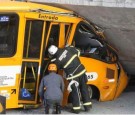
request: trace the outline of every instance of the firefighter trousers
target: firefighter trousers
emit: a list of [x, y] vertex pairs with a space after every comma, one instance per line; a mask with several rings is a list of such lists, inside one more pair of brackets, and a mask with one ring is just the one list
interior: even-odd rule
[[[87, 78], [86, 74], [85, 74], [81, 75], [81, 76], [74, 79], [75, 80], [79, 83], [79, 86], [77, 87], [74, 85], [76, 84], [72, 84], [71, 88], [72, 90], [71, 95], [70, 93], [72, 100], [73, 110], [77, 111], [81, 109], [81, 104], [80, 99], [81, 101], [82, 99], [83, 105], [84, 107], [87, 112], [88, 108], [89, 110], [92, 105], [88, 90], [88, 87], [86, 83], [87, 82]], [[81, 96], [81, 99], [80, 98]]]

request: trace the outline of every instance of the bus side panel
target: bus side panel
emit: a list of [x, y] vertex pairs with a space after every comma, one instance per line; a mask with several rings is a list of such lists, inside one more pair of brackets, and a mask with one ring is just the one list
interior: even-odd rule
[[6, 109], [11, 108], [18, 108], [18, 98], [19, 84], [19, 76], [20, 78], [19, 74], [16, 74], [15, 83], [15, 85], [10, 87], [0, 87], [0, 95], [2, 95], [6, 97]]
[[[98, 100], [102, 101], [113, 100], [115, 93], [116, 89], [116, 85], [117, 77], [116, 79], [117, 74], [117, 70], [116, 69], [115, 64], [107, 64], [103, 62], [90, 58], [81, 57], [81, 60], [85, 67], [87, 71], [86, 73], [87, 75], [88, 80], [87, 84], [89, 85], [93, 85], [97, 87], [99, 89], [100, 93], [100, 99]], [[107, 70], [108, 68], [112, 70], [113, 70], [114, 74], [113, 72], [113, 78], [111, 79], [107, 78]], [[92, 78], [88, 78], [90, 74], [90, 73], [94, 73], [93, 74]], [[93, 75], [96, 74], [97, 74], [97, 76]], [[113, 80], [112, 82], [110, 81]]]
[[120, 66], [121, 70], [121, 71], [118, 83], [117, 84], [117, 88], [116, 93], [114, 98], [116, 99], [116, 98], [120, 96], [120, 95], [126, 87], [128, 83], [128, 77], [124, 71], [122, 67], [123, 66]]

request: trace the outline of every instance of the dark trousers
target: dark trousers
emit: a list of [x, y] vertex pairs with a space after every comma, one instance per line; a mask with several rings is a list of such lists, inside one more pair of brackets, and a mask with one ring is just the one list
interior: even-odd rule
[[75, 80], [79, 83], [79, 87], [77, 88], [74, 83], [71, 87], [72, 89], [71, 95], [73, 108], [75, 110], [80, 110], [79, 106], [80, 108], [80, 93], [82, 98], [82, 99], [84, 107], [84, 108], [88, 108], [91, 107], [91, 101], [88, 90], [88, 87], [86, 83], [87, 81], [87, 76], [85, 74], [81, 75], [81, 76], [74, 79]]
[[0, 94], [0, 114], [6, 114], [6, 97], [5, 96], [1, 96]]
[[[55, 114], [60, 114], [61, 112], [61, 104], [60, 106], [61, 101], [59, 100], [53, 100], [45, 99], [44, 102], [45, 110], [45, 114], [50, 114], [48, 113]], [[51, 110], [51, 111], [50, 112], [50, 110]]]

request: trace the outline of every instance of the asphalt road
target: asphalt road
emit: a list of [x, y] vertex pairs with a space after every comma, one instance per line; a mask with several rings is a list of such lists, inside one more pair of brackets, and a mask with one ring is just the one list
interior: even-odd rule
[[[111, 101], [104, 102], [100, 102], [95, 100], [92, 100], [93, 104], [93, 105], [92, 109], [88, 112], [84, 112], [83, 107], [82, 110], [80, 113], [81, 114], [135, 114], [135, 86], [131, 86], [133, 87], [128, 87], [120, 96], [120, 97], [115, 100]], [[8, 110], [7, 109], [6, 114], [44, 114], [44, 109], [42, 106], [41, 108], [33, 109], [23, 110], [25, 109], [16, 109]], [[64, 109], [63, 107], [62, 114], [73, 114], [70, 111], [70, 107], [65, 107]]]

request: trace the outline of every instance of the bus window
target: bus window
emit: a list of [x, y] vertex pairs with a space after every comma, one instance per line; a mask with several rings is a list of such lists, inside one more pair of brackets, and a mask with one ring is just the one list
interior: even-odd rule
[[97, 39], [98, 37], [90, 27], [90, 26], [84, 23], [79, 23], [81, 24], [78, 24], [74, 37], [75, 38], [73, 38], [76, 43], [76, 47], [80, 47], [85, 49], [86, 48], [90, 46], [92, 47], [96, 47], [101, 46], [102, 48], [102, 43], [99, 43], [101, 42]]
[[18, 32], [18, 22], [19, 20], [18, 15], [14, 14], [0, 14], [0, 57], [10, 57], [14, 55], [16, 51], [17, 36]]
[[70, 36], [71, 28], [72, 28], [72, 24], [68, 24], [70, 25], [65, 25], [65, 45], [66, 45]]
[[43, 21], [33, 20], [27, 20], [26, 24], [25, 33], [25, 39], [24, 44], [25, 44], [23, 53], [23, 57], [26, 58], [39, 58], [40, 54], [39, 52], [40, 52], [41, 45], [42, 35]]
[[73, 40], [75, 42], [75, 46], [81, 49], [82, 52], [85, 52], [85, 50], [91, 47], [94, 47], [92, 48], [97, 47], [102, 47], [102, 43], [96, 39], [97, 37], [97, 36], [94, 32], [89, 26], [89, 25], [86, 24], [81, 22], [82, 23], [78, 24], [75, 34]]
[[72, 44], [79, 49], [80, 49], [81, 53], [81, 56], [85, 57], [89, 57], [93, 58], [109, 63], [115, 63], [117, 59], [117, 55], [116, 54], [113, 50], [103, 43], [104, 42], [100, 40], [99, 36], [97, 36], [94, 32], [87, 24], [83, 23], [79, 24], [76, 30], [74, 38]]
[[52, 26], [49, 38], [48, 45], [49, 46], [53, 44], [54, 45], [58, 46], [59, 44], [58, 45], [59, 41], [59, 36], [60, 26], [58, 25], [52, 25]]
[[118, 61], [118, 56], [114, 50], [109, 46], [107, 46], [107, 52], [106, 61], [109, 63], [114, 63]]
[[59, 24], [51, 24], [53, 25], [49, 27], [51, 28], [50, 32], [47, 45], [45, 53], [45, 58], [47, 56], [48, 58], [48, 50], [47, 50], [50, 45], [54, 45], [58, 46], [59, 44], [59, 36], [60, 28]]
[[69, 25], [65, 25], [65, 38], [67, 38], [69, 29]]
[[99, 59], [104, 56], [100, 56], [100, 51], [104, 48], [102, 44], [97, 38], [98, 37], [91, 28], [90, 26], [84, 23], [80, 23], [77, 27], [74, 38], [74, 43], [72, 44], [76, 45], [74, 46], [80, 49], [81, 51], [81, 56], [90, 57], [96, 58]]

